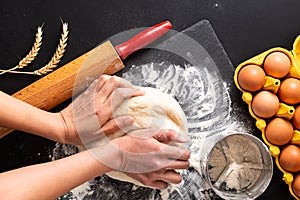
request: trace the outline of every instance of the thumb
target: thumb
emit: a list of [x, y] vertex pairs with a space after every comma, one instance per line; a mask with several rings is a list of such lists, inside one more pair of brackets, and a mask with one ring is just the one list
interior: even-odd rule
[[113, 133], [134, 123], [134, 119], [132, 117], [128, 116], [120, 116], [115, 118], [114, 118], [108, 121], [103, 125], [101, 129], [104, 134], [107, 135], [111, 133]]

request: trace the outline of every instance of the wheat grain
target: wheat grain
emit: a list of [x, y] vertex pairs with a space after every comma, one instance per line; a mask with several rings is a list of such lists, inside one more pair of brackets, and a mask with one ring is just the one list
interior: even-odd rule
[[38, 27], [38, 31], [36, 35], [36, 41], [32, 49], [28, 54], [28, 55], [21, 60], [18, 65], [14, 67], [7, 70], [0, 70], [0, 75], [6, 73], [24, 74], [39, 75], [44, 75], [52, 71], [56, 68], [64, 54], [66, 49], [69, 31], [68, 30], [68, 26], [67, 22], [62, 24], [63, 29], [59, 43], [57, 48], [53, 56], [47, 65], [39, 69], [34, 71], [35, 72], [18, 71], [15, 69], [20, 69], [26, 66], [32, 62], [35, 58], [37, 55], [41, 45], [42, 36], [42, 32], [41, 27]]
[[42, 43], [42, 36], [43, 32], [42, 30], [42, 26], [40, 26], [39, 28], [38, 26], [37, 32], [35, 37], [35, 41], [31, 49], [27, 55], [21, 60], [19, 61], [18, 65], [7, 70], [0, 70], [0, 75], [4, 74], [5, 73], [9, 73], [7, 72], [13, 73], [14, 70], [23, 68], [27, 66], [34, 61], [38, 54]]
[[63, 23], [62, 29], [63, 28], [60, 40], [57, 48], [53, 56], [47, 65], [39, 69], [34, 71], [33, 74], [38, 75], [44, 75], [54, 70], [57, 66], [63, 56], [66, 49], [68, 37], [68, 33], [69, 33], [68, 29], [68, 25], [67, 23]]

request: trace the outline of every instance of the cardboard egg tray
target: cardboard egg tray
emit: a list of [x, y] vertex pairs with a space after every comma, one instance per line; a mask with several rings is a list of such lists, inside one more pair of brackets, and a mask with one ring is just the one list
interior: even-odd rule
[[[294, 42], [293, 46], [293, 50], [289, 51], [283, 48], [279, 47], [273, 48], [266, 51], [252, 58], [251, 58], [240, 64], [238, 66], [235, 71], [234, 78], [235, 83], [238, 89], [243, 92], [242, 98], [248, 105], [249, 111], [251, 115], [256, 121], [256, 126], [262, 133], [262, 137], [264, 141], [268, 146], [271, 154], [275, 159], [276, 164], [279, 169], [283, 172], [283, 179], [288, 186], [291, 194], [293, 196], [297, 199], [300, 200], [300, 197], [297, 197], [293, 191], [292, 186], [293, 180], [295, 174], [287, 171], [283, 169], [280, 165], [279, 161], [279, 157], [282, 147], [271, 144], [265, 137], [265, 129], [269, 119], [263, 119], [256, 116], [253, 112], [251, 107], [251, 103], [254, 96], [257, 92], [264, 90], [270, 91], [276, 94], [280, 86], [281, 79], [274, 78], [266, 75], [266, 81], [262, 89], [258, 91], [252, 93], [244, 90], [239, 86], [238, 79], [238, 74], [241, 69], [245, 66], [250, 64], [254, 64], [262, 67], [266, 56], [273, 52], [281, 52], [286, 54], [289, 58], [291, 62], [291, 67], [288, 75], [282, 78], [292, 77], [300, 79], [300, 36], [298, 36]], [[278, 110], [275, 116], [285, 118], [289, 120], [292, 118], [295, 111], [295, 107], [281, 102]], [[294, 128], [294, 133], [292, 138], [289, 144], [300, 144], [300, 131]]]

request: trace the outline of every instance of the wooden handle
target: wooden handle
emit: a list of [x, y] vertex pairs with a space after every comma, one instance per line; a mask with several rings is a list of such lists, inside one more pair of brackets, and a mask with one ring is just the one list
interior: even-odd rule
[[[111, 75], [124, 68], [124, 65], [118, 55], [111, 43], [107, 41], [95, 48], [74, 60], [35, 82], [12, 95], [14, 97], [41, 109], [48, 110], [56, 106], [85, 89], [89, 84], [91, 79], [95, 79], [102, 75], [103, 73]], [[0, 139], [14, 130], [11, 129], [0, 127]]]
[[141, 32], [129, 40], [115, 47], [116, 50], [119, 54], [123, 61], [128, 55], [148, 45], [156, 40], [167, 32], [172, 28], [172, 24], [168, 21], [164, 21]]

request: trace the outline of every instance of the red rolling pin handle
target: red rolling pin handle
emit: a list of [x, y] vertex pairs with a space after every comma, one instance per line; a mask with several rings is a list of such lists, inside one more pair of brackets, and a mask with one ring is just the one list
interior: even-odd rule
[[121, 58], [121, 59], [125, 59], [127, 56], [136, 51], [146, 46], [154, 41], [163, 35], [167, 32], [172, 28], [172, 24], [168, 21], [166, 21], [161, 23], [147, 29], [141, 32], [129, 40], [121, 44], [116, 46], [115, 48]]

